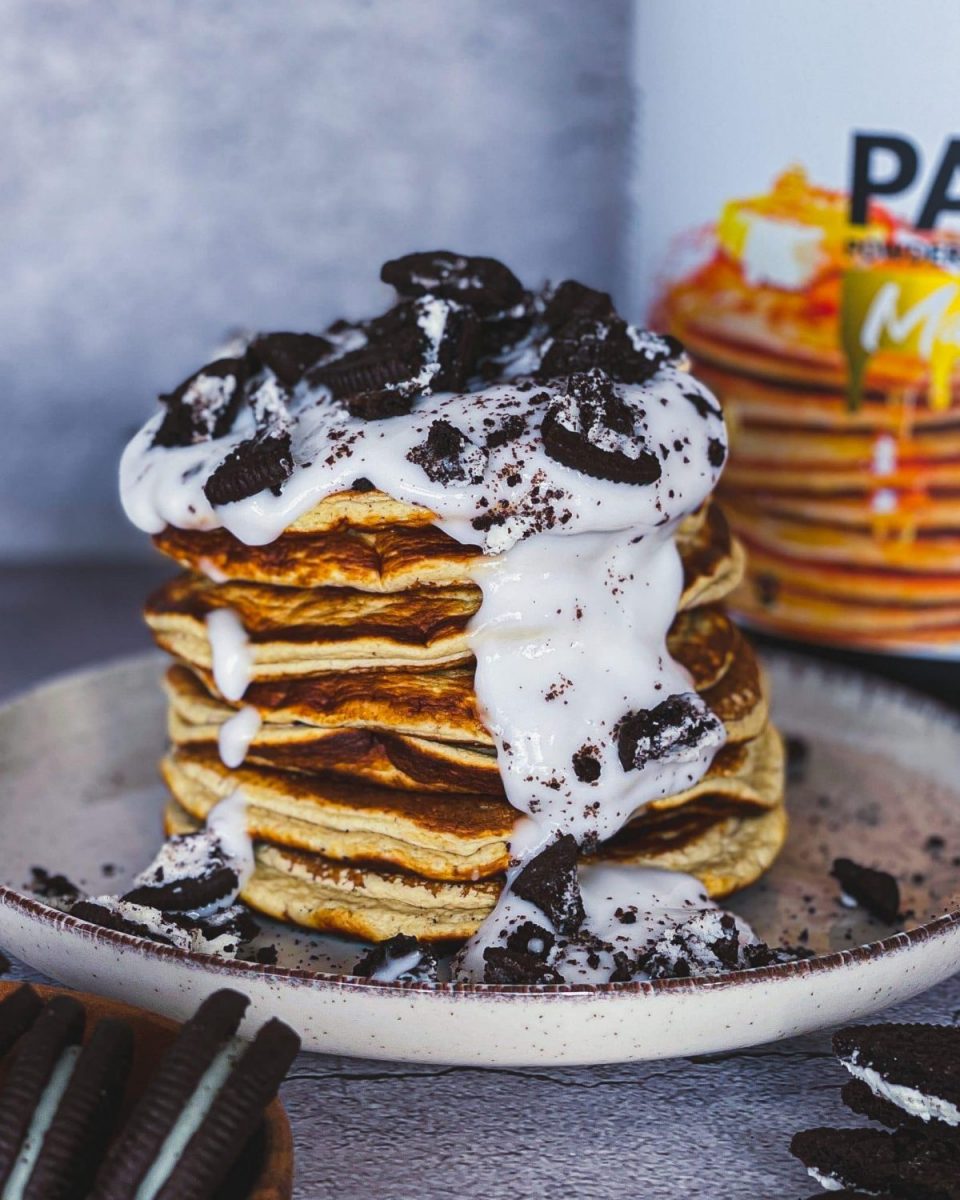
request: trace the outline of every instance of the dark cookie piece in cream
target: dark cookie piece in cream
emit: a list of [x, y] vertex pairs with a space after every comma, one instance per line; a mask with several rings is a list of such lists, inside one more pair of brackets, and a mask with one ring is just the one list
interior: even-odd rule
[[558, 933], [570, 935], [576, 932], [582, 924], [585, 916], [577, 872], [579, 849], [573, 834], [564, 834], [556, 839], [535, 857], [530, 860], [515, 878], [512, 889], [517, 896], [532, 903], [547, 916]]
[[894, 924], [899, 921], [900, 899], [899, 885], [894, 877], [887, 872], [862, 866], [848, 858], [839, 858], [833, 861], [831, 873], [841, 886], [842, 892], [886, 924]]
[[619, 758], [624, 770], [640, 769], [648, 762], [681, 755], [711, 741], [719, 746], [723, 737], [723, 724], [694, 692], [672, 695], [651, 709], [626, 714], [615, 729]]
[[416, 297], [428, 294], [470, 305], [479, 310], [497, 311], [511, 308], [523, 299], [524, 290], [520, 280], [502, 263], [489, 257], [460, 255], [444, 250], [414, 253], [386, 262], [381, 269], [381, 279], [395, 288], [401, 296]]
[[663, 472], [659, 457], [648, 448], [638, 425], [642, 420], [642, 410], [635, 410], [625, 402], [613, 381], [604, 371], [594, 369], [587, 372], [571, 375], [564, 395], [549, 407], [541, 425], [541, 433], [545, 451], [552, 458], [566, 466], [590, 476], [633, 485], [655, 484]]
[[445, 419], [438, 419], [431, 424], [426, 441], [409, 452], [407, 458], [421, 467], [431, 480], [446, 485], [458, 482], [478, 483], [482, 480], [487, 463], [487, 452], [472, 442], [467, 436]]
[[270, 369], [284, 385], [292, 388], [302, 379], [308, 370], [336, 349], [331, 341], [320, 335], [279, 332], [259, 335], [251, 342], [247, 354], [261, 366]]
[[249, 372], [248, 363], [244, 358], [225, 358], [207, 365], [183, 382], [174, 392], [159, 397], [166, 410], [162, 423], [154, 434], [153, 445], [163, 447], [185, 446], [220, 437], [228, 433], [239, 410]]
[[556, 940], [552, 932], [532, 921], [525, 921], [508, 935], [505, 946], [491, 946], [484, 949], [484, 982], [500, 984], [533, 984], [560, 983], [564, 980], [557, 970], [549, 964], [548, 960]]
[[240, 443], [216, 468], [204, 485], [204, 493], [211, 504], [221, 505], [241, 500], [269, 488], [277, 495], [293, 470], [290, 432], [283, 430], [278, 433], [259, 435]]

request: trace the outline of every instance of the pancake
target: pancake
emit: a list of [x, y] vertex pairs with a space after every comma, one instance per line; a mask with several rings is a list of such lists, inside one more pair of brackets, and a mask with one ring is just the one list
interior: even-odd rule
[[[502, 886], [499, 877], [480, 881], [456, 883], [426, 880], [415, 875], [378, 869], [367, 863], [345, 865], [315, 854], [260, 841], [255, 846], [255, 871], [241, 892], [243, 901], [264, 915], [320, 931], [379, 941], [401, 932], [428, 941], [458, 940], [471, 936], [493, 908]], [[683, 823], [661, 819], [637, 822], [603, 849], [602, 859], [686, 871], [699, 877], [710, 896], [718, 899], [754, 881], [770, 866], [786, 835], [786, 815], [782, 803], [762, 815], [749, 815], [717, 805], [711, 812], [709, 796], [702, 808], [689, 814]], [[173, 800], [164, 812], [167, 835], [196, 831], [201, 825]]]

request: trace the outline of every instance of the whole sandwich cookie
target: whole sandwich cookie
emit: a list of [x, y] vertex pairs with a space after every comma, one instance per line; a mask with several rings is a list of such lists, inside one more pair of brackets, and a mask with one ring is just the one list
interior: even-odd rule
[[950, 1026], [889, 1024], [846, 1028], [834, 1034], [833, 1048], [841, 1063], [856, 1079], [866, 1085], [874, 1097], [931, 1126], [947, 1126], [953, 1129], [960, 1129], [960, 1029]]
[[268, 1021], [249, 1045], [235, 1036], [248, 1003], [247, 998], [226, 989], [210, 996], [181, 1031], [131, 1113], [97, 1175], [89, 1200], [125, 1200], [132, 1195], [141, 1200], [204, 1200], [218, 1187], [258, 1126], [265, 1106], [271, 1101], [299, 1049], [300, 1038], [278, 1020]]
[[819, 1128], [798, 1133], [791, 1141], [791, 1151], [823, 1187], [832, 1192], [845, 1188], [910, 1200], [958, 1200], [960, 1196], [960, 1142], [906, 1129], [894, 1133], [871, 1129], [837, 1129]]

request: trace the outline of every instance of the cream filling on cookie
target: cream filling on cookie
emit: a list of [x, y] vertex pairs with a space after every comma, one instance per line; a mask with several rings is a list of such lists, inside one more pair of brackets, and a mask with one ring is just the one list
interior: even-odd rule
[[64, 1049], [54, 1067], [49, 1080], [39, 1099], [13, 1169], [0, 1196], [0, 1200], [21, 1200], [23, 1194], [40, 1154], [45, 1136], [51, 1125], [68, 1086], [81, 1051], [80, 1045], [72, 1045]]
[[153, 1200], [170, 1175], [193, 1136], [200, 1127], [243, 1052], [245, 1044], [241, 1039], [232, 1039], [215, 1057], [187, 1102], [134, 1195], [133, 1200]]
[[838, 1191], [843, 1190], [847, 1186], [834, 1176], [824, 1174], [813, 1167], [807, 1167], [808, 1174], [826, 1191]]
[[843, 1065], [852, 1076], [866, 1084], [877, 1098], [888, 1101], [910, 1115], [927, 1122], [933, 1120], [942, 1122], [952, 1127], [960, 1127], [960, 1107], [943, 1098], [923, 1093], [918, 1089], [905, 1085], [892, 1083], [874, 1069], [862, 1066], [851, 1060], [841, 1060]]

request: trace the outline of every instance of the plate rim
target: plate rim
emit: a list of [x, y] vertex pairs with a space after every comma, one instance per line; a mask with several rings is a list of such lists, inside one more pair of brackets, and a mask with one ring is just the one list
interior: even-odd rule
[[[358, 991], [373, 994], [419, 994], [463, 1001], [501, 996], [533, 996], [554, 1001], [567, 996], [612, 998], [721, 991], [756, 983], [788, 981], [873, 962], [955, 933], [960, 937], [960, 907], [913, 928], [871, 942], [807, 959], [707, 976], [591, 984], [510, 984], [371, 980], [347, 974], [248, 962], [165, 945], [84, 921], [5, 884], [0, 884], [0, 907], [15, 910], [28, 920], [96, 942], [103, 942], [120, 951], [130, 950], [150, 958], [177, 961], [191, 968], [238, 978], [253, 976], [262, 980], [316, 988]], [[784, 663], [791, 672], [814, 673], [835, 680], [869, 681], [872, 695], [911, 703], [912, 711], [928, 716], [960, 733], [960, 714], [926, 693], [855, 668], [778, 647], [760, 647], [760, 658]], [[13, 709], [48, 692], [115, 670], [140, 668], [166, 661], [164, 654], [154, 650], [139, 654], [119, 656], [57, 675], [18, 692], [0, 702], [0, 721]]]

